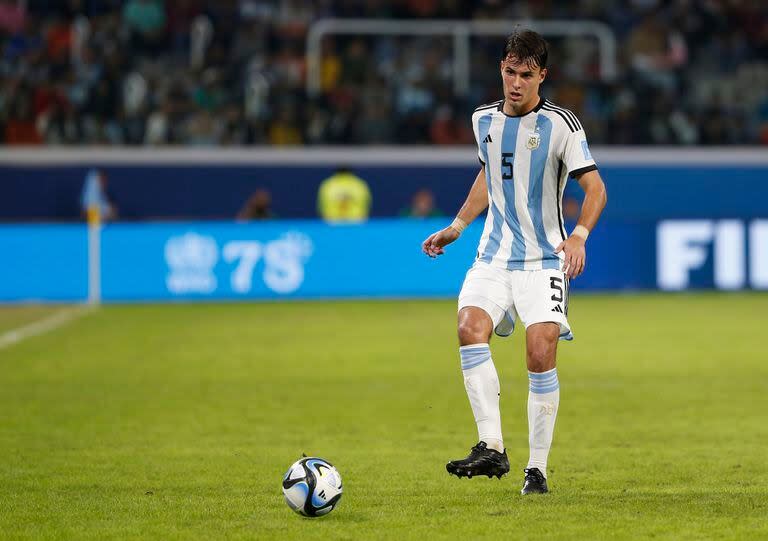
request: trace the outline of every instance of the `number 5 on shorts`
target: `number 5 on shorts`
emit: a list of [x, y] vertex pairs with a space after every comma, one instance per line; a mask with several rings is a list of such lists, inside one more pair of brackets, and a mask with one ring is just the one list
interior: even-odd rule
[[552, 289], [558, 291], [550, 297], [552, 301], [559, 302], [563, 302], [563, 291], [562, 286], [563, 280], [558, 277], [550, 277], [550, 284]]

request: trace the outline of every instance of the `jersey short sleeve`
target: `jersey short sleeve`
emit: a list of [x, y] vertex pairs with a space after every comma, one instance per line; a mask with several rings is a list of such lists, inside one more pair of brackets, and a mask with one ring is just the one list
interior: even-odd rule
[[589, 171], [596, 170], [597, 166], [590, 152], [587, 141], [585, 132], [582, 128], [576, 131], [569, 132], [566, 139], [562, 158], [570, 177], [575, 177]]
[[472, 116], [472, 127], [478, 150], [478, 158], [481, 164], [485, 166], [487, 159], [486, 154], [488, 141], [483, 141], [488, 135], [491, 119], [495, 111], [499, 110], [502, 100], [488, 104], [479, 106], [474, 112]]
[[477, 145], [478, 159], [481, 164], [485, 167], [485, 162], [483, 156], [481, 144], [479, 136], [479, 116], [476, 112], [472, 117], [472, 126], [475, 139]]

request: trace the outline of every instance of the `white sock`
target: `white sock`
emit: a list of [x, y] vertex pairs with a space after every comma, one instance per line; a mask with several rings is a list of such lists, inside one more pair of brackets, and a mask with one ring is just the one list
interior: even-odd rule
[[495, 366], [492, 360], [488, 343], [463, 346], [459, 348], [465, 387], [478, 429], [478, 439], [486, 443], [489, 448], [499, 451], [503, 451], [503, 441], [501, 427], [499, 404], [500, 386]]
[[550, 450], [559, 403], [560, 393], [556, 367], [548, 371], [541, 373], [529, 372], [528, 418], [529, 428], [529, 441], [530, 453], [527, 468], [538, 468], [546, 478], [546, 471], [548, 455]]

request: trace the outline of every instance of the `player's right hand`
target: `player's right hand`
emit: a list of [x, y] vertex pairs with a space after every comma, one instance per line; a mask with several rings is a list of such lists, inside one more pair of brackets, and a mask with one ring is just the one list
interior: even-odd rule
[[444, 253], [444, 246], [453, 242], [459, 237], [459, 232], [450, 226], [435, 233], [434, 233], [425, 239], [422, 244], [422, 251], [430, 257], [434, 258]]

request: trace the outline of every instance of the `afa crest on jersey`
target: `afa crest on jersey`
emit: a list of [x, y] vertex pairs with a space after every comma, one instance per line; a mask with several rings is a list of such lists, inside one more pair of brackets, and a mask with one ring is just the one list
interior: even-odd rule
[[540, 145], [540, 136], [539, 132], [531, 132], [528, 136], [526, 143], [526, 148], [530, 150], [536, 150]]

